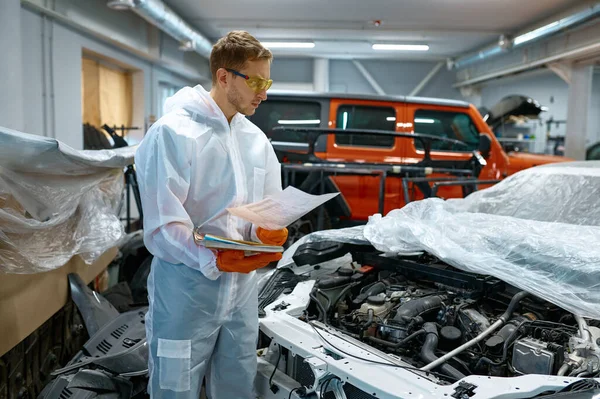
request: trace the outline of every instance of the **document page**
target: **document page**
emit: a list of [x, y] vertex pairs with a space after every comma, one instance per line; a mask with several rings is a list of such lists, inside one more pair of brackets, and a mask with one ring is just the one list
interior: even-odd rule
[[282, 229], [324, 203], [338, 195], [340, 193], [335, 193], [319, 195], [312, 195], [290, 186], [277, 195], [268, 197], [258, 202], [234, 208], [226, 208], [230, 213], [265, 229], [272, 230]]

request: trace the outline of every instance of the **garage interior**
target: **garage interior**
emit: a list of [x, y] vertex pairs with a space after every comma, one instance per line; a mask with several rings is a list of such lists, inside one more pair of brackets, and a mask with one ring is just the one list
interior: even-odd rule
[[[0, 399], [95, 397], [122, 399], [147, 397], [148, 359], [143, 317], [148, 305], [147, 281], [152, 257], [144, 242], [142, 198], [133, 156], [149, 130], [166, 115], [163, 104], [183, 88], [199, 86], [210, 92], [213, 84], [209, 59], [213, 45], [230, 31], [247, 31], [273, 52], [268, 97], [248, 119], [265, 133], [281, 164], [283, 188], [294, 187], [312, 195], [341, 194], [289, 224], [282, 260], [258, 271], [260, 326], [255, 394], [261, 398], [508, 398], [561, 397], [567, 387], [589, 399], [600, 392], [600, 313], [594, 310], [599, 277], [600, 205], [600, 2], [593, 0], [488, 0], [323, 1], [63, 0], [4, 0], [0, 1], [0, 227]], [[139, 361], [120, 373], [92, 357], [114, 356], [114, 343], [102, 344], [102, 327], [116, 323], [131, 329], [111, 336]], [[388, 317], [407, 303], [430, 297], [439, 298], [426, 303], [418, 327], [395, 316], [401, 327], [388, 327]], [[492, 314], [478, 334], [459, 327], [461, 311], [476, 305]], [[401, 256], [402, 280], [372, 249]], [[81, 309], [81, 300], [95, 308], [97, 320]], [[351, 292], [364, 297], [361, 302], [343, 302]], [[317, 245], [320, 239], [337, 243], [327, 251]], [[326, 235], [307, 241], [305, 235], [324, 230]], [[302, 302], [302, 288], [312, 281], [313, 287]], [[463, 213], [485, 215], [480, 219], [459, 218]], [[366, 353], [380, 361], [369, 364], [361, 357]], [[73, 375], [88, 370], [78, 386]], [[292, 311], [294, 323], [277, 315]], [[502, 313], [521, 308], [518, 318]], [[402, 237], [402, 244], [384, 239], [389, 236]], [[279, 270], [293, 262], [289, 276]], [[291, 326], [299, 319], [309, 327]], [[321, 350], [307, 344], [320, 341]], [[410, 241], [401, 231], [412, 231]]]

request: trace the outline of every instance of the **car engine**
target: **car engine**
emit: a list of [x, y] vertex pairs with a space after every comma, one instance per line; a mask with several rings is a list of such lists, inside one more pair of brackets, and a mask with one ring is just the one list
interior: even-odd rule
[[415, 367], [437, 373], [448, 381], [455, 381], [472, 374], [504, 377], [533, 374], [587, 377], [597, 377], [600, 373], [600, 329], [596, 320], [588, 321], [492, 277], [477, 275], [458, 270], [427, 254], [400, 258], [385, 258], [372, 253], [357, 253], [352, 256], [359, 262], [318, 279], [310, 296], [311, 302], [301, 319], [308, 321], [317, 320], [375, 348], [398, 356]]

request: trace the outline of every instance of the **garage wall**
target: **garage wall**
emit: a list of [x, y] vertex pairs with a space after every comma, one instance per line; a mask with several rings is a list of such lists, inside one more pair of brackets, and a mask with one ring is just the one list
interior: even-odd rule
[[[85, 3], [57, 0], [54, 11], [65, 18], [51, 18], [32, 7], [22, 7], [21, 12], [22, 49], [25, 116], [24, 132], [56, 138], [77, 149], [83, 148], [81, 105], [81, 59], [84, 54], [115, 64], [132, 72], [133, 76], [133, 125], [142, 128], [129, 136], [132, 145], [140, 141], [149, 122], [159, 116], [161, 87], [194, 85], [210, 77], [207, 60], [195, 53], [185, 53], [178, 50], [178, 43], [162, 33], [131, 12], [118, 12], [107, 9], [105, 0], [89, 0]], [[86, 26], [87, 31], [78, 28], [77, 23]], [[109, 39], [105, 40], [97, 39], [96, 33]]]
[[[438, 63], [436, 62], [373, 60], [361, 60], [361, 63], [387, 94], [396, 95], [408, 95]], [[332, 60], [330, 66], [330, 91], [342, 92], [373, 94], [376, 93], [358, 70], [351, 60]], [[462, 99], [460, 92], [451, 86], [455, 81], [455, 73], [447, 70], [445, 65], [424, 88], [418, 96], [454, 99]]]
[[[548, 70], [542, 70], [493, 81], [482, 88], [481, 94], [483, 106], [489, 108], [506, 96], [516, 94], [528, 96], [540, 102], [540, 104], [550, 109], [540, 115], [543, 123], [549, 119], [558, 120], [567, 120], [569, 85], [554, 73]], [[600, 73], [594, 73], [591, 114], [589, 115], [591, 128], [589, 144], [600, 140]], [[558, 126], [552, 124], [550, 135], [565, 135], [566, 123]], [[546, 132], [546, 124], [541, 131]]]
[[312, 83], [314, 70], [313, 67], [313, 59], [307, 58], [288, 58], [274, 57], [271, 69], [271, 78], [276, 82], [280, 82], [291, 83], [295, 82], [302, 83]]
[[[362, 64], [387, 94], [396, 95], [408, 95], [436, 65], [436, 62], [401, 61], [379, 60], [361, 60]], [[375, 94], [376, 92], [365, 79], [351, 60], [329, 60], [329, 82], [330, 92], [335, 92], [365, 94]], [[287, 58], [275, 57], [272, 65], [271, 74], [275, 84], [279, 83], [292, 84], [309, 84], [314, 82], [314, 62], [312, 58]], [[455, 81], [455, 73], [447, 70], [444, 66], [438, 73], [425, 87], [419, 95], [421, 96], [456, 99], [462, 99], [460, 92], [451, 86]]]

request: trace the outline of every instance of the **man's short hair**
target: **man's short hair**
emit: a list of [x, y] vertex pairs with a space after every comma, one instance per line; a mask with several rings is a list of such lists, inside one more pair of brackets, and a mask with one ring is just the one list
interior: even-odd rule
[[216, 85], [216, 73], [219, 68], [227, 68], [237, 70], [243, 69], [248, 61], [266, 60], [271, 61], [273, 56], [270, 50], [262, 46], [260, 42], [248, 32], [244, 31], [232, 31], [217, 41], [217, 43], [213, 46], [210, 57], [210, 66], [212, 77], [212, 84]]

